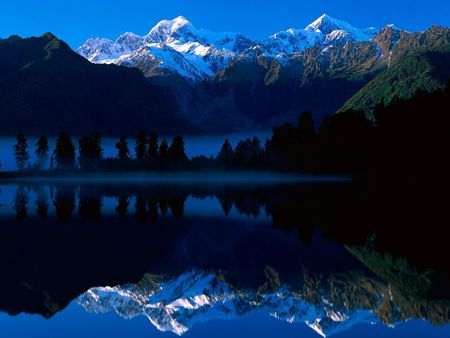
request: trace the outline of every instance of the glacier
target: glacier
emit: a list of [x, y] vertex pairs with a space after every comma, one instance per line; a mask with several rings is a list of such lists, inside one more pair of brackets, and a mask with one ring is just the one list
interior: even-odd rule
[[380, 31], [373, 27], [359, 29], [344, 21], [335, 19], [325, 14], [303, 29], [297, 29], [291, 28], [274, 34], [262, 41], [255, 41], [239, 33], [228, 32], [218, 33], [203, 29], [198, 29], [184, 17], [180, 16], [171, 20], [163, 20], [151, 29], [147, 35], [142, 36], [129, 32], [123, 34], [114, 41], [104, 38], [90, 38], [81, 46], [77, 49], [78, 53], [93, 63], [112, 64], [140, 68], [147, 77], [168, 73], [180, 75], [184, 78], [194, 82], [212, 76], [225, 69], [236, 60], [248, 57], [262, 56], [276, 58], [283, 60], [296, 53], [315, 47], [325, 48], [350, 41], [358, 42], [372, 40]]

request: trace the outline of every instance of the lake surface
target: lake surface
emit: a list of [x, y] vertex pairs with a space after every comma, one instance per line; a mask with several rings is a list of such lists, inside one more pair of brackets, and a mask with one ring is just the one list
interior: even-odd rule
[[367, 194], [367, 186], [342, 180], [281, 179], [275, 178], [264, 182], [250, 181], [244, 184], [239, 180], [153, 180], [77, 181], [6, 183], [0, 184], [0, 335], [6, 337], [177, 337], [276, 337], [448, 337], [450, 333], [450, 303], [449, 270], [444, 236], [440, 235], [432, 223], [426, 223], [427, 232], [413, 227], [413, 220], [422, 221], [417, 215], [406, 216], [398, 203], [399, 218], [391, 214], [389, 196], [384, 199]]
[[[206, 135], [188, 136], [184, 138], [185, 142], [186, 154], [191, 158], [195, 156], [203, 155], [208, 157], [213, 156], [217, 156], [223, 144], [225, 139], [229, 139], [230, 143], [235, 147], [239, 141], [249, 137], [252, 138], [256, 136], [260, 139], [263, 145], [265, 140], [271, 137], [271, 131], [265, 132], [256, 132], [254, 133], [218, 135]], [[16, 170], [17, 168], [13, 153], [13, 148], [17, 140], [12, 137], [4, 137], [0, 139], [0, 153], [1, 155], [0, 162], [4, 171]], [[117, 149], [114, 147], [118, 140], [117, 138], [106, 137], [102, 139], [102, 144], [104, 157], [113, 157], [117, 156]], [[33, 137], [28, 139], [29, 151], [31, 157], [30, 162], [31, 164], [36, 162], [34, 151], [37, 138]], [[134, 145], [135, 140], [132, 138], [128, 138], [129, 148], [132, 155], [134, 154]], [[50, 152], [53, 151], [56, 138], [49, 139]], [[78, 139], [73, 137], [73, 141], [76, 147], [78, 146]], [[166, 137], [170, 145], [172, 137]]]

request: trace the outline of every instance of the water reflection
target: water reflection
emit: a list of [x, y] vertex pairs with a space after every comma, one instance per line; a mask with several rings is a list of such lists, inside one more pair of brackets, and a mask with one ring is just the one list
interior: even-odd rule
[[[0, 280], [0, 310], [10, 314], [37, 313], [49, 318], [62, 310], [75, 299], [90, 312], [114, 311], [127, 318], [144, 314], [158, 329], [181, 334], [192, 328], [195, 323], [216, 318], [236, 318], [250, 312], [262, 311], [287, 322], [304, 322], [321, 335], [329, 335], [365, 323], [379, 322], [389, 325], [413, 318], [424, 319], [436, 325], [450, 323], [450, 299], [448, 263], [444, 250], [446, 243], [442, 228], [432, 222], [435, 216], [426, 205], [414, 209], [414, 195], [394, 205], [400, 211], [413, 207], [409, 214], [402, 213], [402, 223], [396, 215], [387, 217], [391, 210], [391, 197], [367, 194], [367, 186], [340, 184], [297, 185], [293, 184], [248, 185], [230, 184], [96, 184], [66, 183], [60, 184], [3, 185], [0, 196], [0, 264], [4, 272]], [[424, 222], [423, 211], [428, 215]]]
[[[298, 291], [281, 284], [276, 273], [267, 269], [268, 281], [256, 290], [246, 289], [242, 290], [227, 282], [222, 275], [208, 273], [201, 271], [191, 271], [171, 280], [164, 280], [161, 276], [146, 275], [140, 283], [121, 286], [93, 288], [78, 298], [77, 302], [89, 312], [102, 313], [114, 310], [122, 317], [129, 319], [139, 316], [145, 316], [161, 331], [168, 331], [180, 335], [191, 329], [195, 324], [216, 319], [236, 319], [254, 311], [264, 312], [278, 319], [291, 323], [304, 322], [322, 336], [332, 335], [358, 324], [379, 322], [380, 320], [372, 310], [376, 311], [376, 299], [385, 297], [383, 286], [374, 284], [369, 280], [359, 280], [358, 275], [348, 279], [335, 280], [344, 283], [319, 293], [315, 286], [305, 284]], [[352, 283], [353, 287], [362, 289], [366, 296], [366, 300], [353, 300], [350, 306], [344, 306], [340, 297], [335, 296], [344, 288], [344, 284]], [[366, 301], [375, 308], [358, 309], [363, 306]]]
[[16, 191], [14, 208], [16, 212], [16, 216], [17, 220], [22, 221], [26, 219], [28, 212], [28, 195], [25, 190], [26, 189], [22, 186], [18, 186]]

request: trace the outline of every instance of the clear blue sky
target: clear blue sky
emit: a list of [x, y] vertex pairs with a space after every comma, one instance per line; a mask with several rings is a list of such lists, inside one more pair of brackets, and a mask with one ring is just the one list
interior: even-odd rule
[[50, 31], [66, 41], [73, 47], [77, 47], [88, 38], [97, 36], [115, 38], [126, 30], [145, 35], [159, 20], [184, 15], [197, 27], [218, 31], [235, 31], [243, 33], [252, 38], [261, 39], [270, 34], [290, 27], [302, 28], [324, 13], [348, 21], [357, 27], [372, 26], [380, 27], [386, 24], [392, 23], [409, 30], [423, 30], [434, 24], [450, 26], [450, 0], [263, 0], [230, 0], [226, 1], [214, 0], [3, 0], [0, 5], [0, 37], [7, 37], [13, 34], [24, 36], [40, 35], [45, 32]]

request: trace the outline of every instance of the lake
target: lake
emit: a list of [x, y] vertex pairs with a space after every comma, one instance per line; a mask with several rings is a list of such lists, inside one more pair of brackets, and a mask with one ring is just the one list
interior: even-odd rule
[[[256, 136], [260, 139], [263, 145], [265, 140], [271, 137], [271, 131], [266, 132], [260, 132], [240, 134], [212, 135], [200, 135], [188, 136], [184, 138], [185, 142], [186, 154], [190, 157], [203, 155], [208, 157], [213, 156], [217, 156], [223, 144], [225, 139], [229, 139], [230, 143], [235, 147], [239, 141], [248, 137], [252, 138]], [[4, 137], [0, 139], [0, 153], [1, 155], [0, 162], [4, 171], [16, 170], [17, 168], [13, 152], [13, 148], [17, 139], [10, 137]], [[117, 156], [117, 149], [114, 147], [118, 140], [117, 138], [106, 137], [102, 139], [102, 144], [104, 157], [113, 157]], [[36, 163], [36, 158], [34, 152], [37, 137], [32, 137], [28, 139], [30, 159], [30, 163]], [[134, 138], [128, 138], [129, 148], [132, 155], [134, 154]], [[53, 151], [56, 138], [49, 138], [50, 151]], [[78, 146], [78, 139], [73, 137], [73, 141], [76, 147]], [[172, 137], [168, 136], [166, 138], [170, 144]]]
[[[390, 196], [370, 196], [366, 184], [347, 180], [274, 176], [271, 180], [247, 180], [244, 185], [241, 179], [153, 180], [142, 181], [124, 178], [113, 180], [32, 181], [0, 184], [0, 286], [0, 335], [6, 337], [177, 337], [226, 337], [235, 336], [258, 337], [449, 337], [450, 307], [449, 268], [446, 253], [447, 238], [433, 222], [425, 222], [416, 214], [405, 214], [401, 202], [396, 204], [399, 215], [392, 214]], [[426, 231], [414, 225], [426, 224]], [[413, 206], [405, 199], [405, 207]]]

